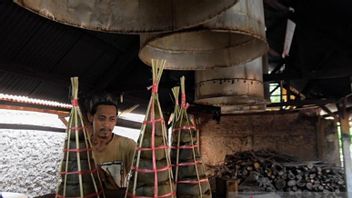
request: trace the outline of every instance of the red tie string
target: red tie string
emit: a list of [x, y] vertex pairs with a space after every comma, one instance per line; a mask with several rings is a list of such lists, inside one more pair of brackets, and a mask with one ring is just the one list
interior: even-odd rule
[[157, 119], [146, 121], [143, 122], [144, 125], [156, 123], [154, 122], [161, 122], [161, 124], [164, 120], [162, 118], [158, 118], [160, 119]]
[[176, 166], [180, 166], [178, 167], [183, 166], [192, 166], [197, 164], [201, 164], [203, 162], [199, 161], [196, 161], [192, 162], [185, 162], [176, 164]]
[[62, 175], [73, 175], [75, 174], [82, 175], [96, 173], [97, 171], [97, 169], [92, 169], [94, 170], [89, 170], [75, 171], [71, 171], [71, 172], [66, 171], [59, 173]]
[[171, 147], [164, 145], [162, 146], [157, 147], [151, 148], [153, 147], [146, 147], [148, 148], [144, 147], [137, 147], [137, 152], [138, 150], [143, 151], [148, 151], [157, 150], [168, 149]]
[[196, 130], [196, 127], [194, 126], [184, 126], [179, 128], [175, 128], [174, 127], [173, 132], [177, 132], [181, 130], [189, 130], [193, 129]]
[[[138, 167], [136, 167], [135, 171], [139, 172], [143, 172], [145, 173], [149, 171], [153, 172], [154, 174], [154, 197], [157, 197], [158, 195], [159, 188], [158, 183], [158, 170], [156, 160], [156, 154], [155, 150], [152, 150], [152, 158], [153, 168], [152, 170], [148, 169], [138, 169]], [[153, 103], [151, 105], [151, 124], [152, 128], [151, 139], [151, 148], [155, 148], [155, 135], [156, 129], [155, 125], [156, 121], [155, 116], [155, 107], [154, 100]], [[157, 93], [157, 84], [154, 83], [152, 93]], [[168, 167], [164, 167], [166, 168]], [[169, 169], [165, 169], [167, 170]]]
[[164, 171], [171, 170], [172, 168], [172, 166], [166, 166], [158, 169], [156, 169], [158, 168], [154, 169], [140, 168], [132, 167], [132, 170], [135, 170], [136, 172], [143, 173], [155, 173]]
[[189, 106], [188, 102], [187, 104], [186, 101], [186, 94], [184, 93], [182, 93], [181, 98], [181, 106], [183, 109], [187, 109]]
[[177, 147], [178, 146], [172, 146], [171, 149], [192, 149], [197, 147], [200, 145], [195, 144], [197, 145], [185, 145]]
[[[98, 191], [100, 192], [95, 192], [87, 195], [82, 198], [99, 197], [97, 196], [100, 195], [104, 192], [102, 191]], [[80, 198], [82, 197], [69, 197], [58, 194], [56, 194], [56, 197], [61, 198]]]
[[171, 192], [166, 194], [158, 196], [154, 197], [156, 196], [151, 197], [145, 196], [141, 196], [133, 195], [132, 193], [128, 193], [129, 197], [134, 198], [166, 198], [171, 197], [176, 195], [176, 194], [175, 192]]
[[152, 86], [152, 93], [158, 93], [158, 84], [156, 83], [155, 82]]
[[74, 106], [78, 106], [78, 100], [77, 99], [73, 99], [72, 101], [71, 99], [71, 104]]
[[207, 177], [206, 179], [196, 180], [183, 180], [177, 181], [177, 183], [182, 184], [195, 184], [208, 182], [208, 181]]
[[79, 130], [77, 131], [83, 130], [84, 127], [80, 126], [79, 127], [75, 127], [67, 128], [73, 130]]

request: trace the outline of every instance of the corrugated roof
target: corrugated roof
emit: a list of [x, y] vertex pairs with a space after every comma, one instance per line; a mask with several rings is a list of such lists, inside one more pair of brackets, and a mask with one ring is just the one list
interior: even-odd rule
[[0, 51], [0, 91], [13, 94], [30, 96], [40, 98], [56, 99], [59, 101], [68, 101], [69, 77], [76, 76], [80, 76], [80, 85], [82, 91], [93, 89], [95, 84], [100, 82], [104, 73], [114, 70], [114, 67], [119, 67], [119, 63], [127, 51], [133, 48], [138, 48], [138, 36], [134, 36], [111, 34], [103, 34], [71, 27], [48, 20], [18, 6], [9, 0], [0, 1], [0, 36], [1, 40]]
[[56, 101], [44, 100], [40, 99], [32, 98], [25, 96], [13, 95], [0, 93], [0, 100], [5, 101], [13, 102], [18, 103], [22, 103], [38, 105], [52, 107], [56, 107], [60, 108], [71, 109], [72, 107], [72, 105], [71, 104], [61, 103]]

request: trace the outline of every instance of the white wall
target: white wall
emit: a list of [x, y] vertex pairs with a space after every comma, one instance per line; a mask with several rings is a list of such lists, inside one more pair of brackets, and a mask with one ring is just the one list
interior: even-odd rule
[[[58, 172], [63, 153], [63, 147], [66, 134], [62, 133], [28, 130], [22, 130], [0, 129], [0, 192], [14, 192], [27, 194], [30, 198], [51, 193], [55, 193], [58, 180]], [[6, 110], [0, 109], [0, 123], [27, 124], [54, 127], [65, 128], [62, 122], [58, 119], [57, 115], [42, 113], [22, 111]], [[135, 130], [122, 127], [115, 127], [114, 133], [128, 137], [137, 141], [139, 134], [139, 130]]]
[[[14, 192], [27, 194], [29, 197], [33, 197], [46, 194], [55, 193], [58, 176], [58, 172], [63, 152], [63, 146], [66, 133], [60, 133], [40, 131], [30, 130], [22, 130], [0, 129], [0, 191], [7, 192]], [[0, 109], [0, 123], [27, 124], [54, 127], [65, 128], [64, 124], [58, 119], [57, 115], [51, 114], [24, 111], [6, 110]]]
[[62, 152], [64, 140], [66, 134], [60, 133], [25, 130], [18, 130], [0, 129], [0, 191], [7, 192], [15, 192], [27, 194], [30, 198], [31, 197], [53, 193], [56, 191], [57, 175], [63, 152]]

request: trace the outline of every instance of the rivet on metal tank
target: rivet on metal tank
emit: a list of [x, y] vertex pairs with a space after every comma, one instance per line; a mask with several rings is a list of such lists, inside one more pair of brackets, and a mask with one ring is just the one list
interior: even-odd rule
[[167, 34], [141, 34], [141, 49], [139, 55], [140, 59], [149, 66], [152, 58], [160, 58], [168, 60], [165, 68], [175, 70], [202, 70], [217, 67], [226, 67], [236, 65], [247, 62], [264, 54], [268, 48], [266, 43], [263, 4], [262, 0], [240, 0], [234, 6], [212, 20], [197, 27]]
[[195, 72], [196, 87], [195, 90], [195, 102], [199, 104], [212, 105], [221, 107], [221, 113], [226, 114], [239, 113], [264, 111], [266, 107], [266, 102], [264, 98], [264, 91], [262, 74], [263, 74], [262, 68], [263, 62], [261, 57], [247, 63], [230, 67], [198, 71]]
[[198, 25], [203, 23], [215, 17], [235, 4], [239, 0], [147, 0], [69, 0], [14, 0], [15, 3], [38, 14], [58, 22], [69, 25], [81, 28], [98, 31], [126, 33], [165, 32], [174, 31]]

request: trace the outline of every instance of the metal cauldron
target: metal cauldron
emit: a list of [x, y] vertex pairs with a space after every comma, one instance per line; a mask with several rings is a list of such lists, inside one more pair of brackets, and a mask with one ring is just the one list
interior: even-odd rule
[[264, 111], [266, 107], [266, 102], [264, 98], [263, 75], [262, 67], [263, 65], [263, 61], [261, 57], [247, 63], [230, 67], [213, 69], [200, 71], [195, 71], [195, 79], [196, 83], [195, 94], [195, 102], [200, 104], [220, 106], [222, 114], [236, 113], [253, 112]]
[[165, 68], [176, 70], [201, 70], [216, 67], [225, 67], [232, 66], [247, 62], [264, 54], [268, 48], [266, 43], [264, 19], [263, 4], [262, 0], [241, 0], [227, 11], [208, 22], [197, 27], [167, 34], [141, 34], [141, 49], [139, 55], [140, 59], [148, 65], [151, 65], [151, 59], [163, 59], [167, 60]]
[[58, 22], [77, 27], [87, 29], [98, 31], [129, 33], [158, 32], [168, 32], [198, 25], [218, 15], [235, 4], [238, 0], [146, 0], [14, 0], [17, 4], [38, 14]]

